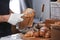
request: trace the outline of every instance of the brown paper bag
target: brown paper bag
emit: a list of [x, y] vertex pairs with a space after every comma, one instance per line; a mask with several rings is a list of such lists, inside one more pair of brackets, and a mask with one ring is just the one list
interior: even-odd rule
[[28, 14], [27, 17], [24, 17], [24, 21], [20, 22], [19, 24], [19, 28], [22, 29], [26, 27], [32, 27], [33, 23], [34, 15], [34, 10], [30, 8], [28, 8], [22, 13], [27, 14]]

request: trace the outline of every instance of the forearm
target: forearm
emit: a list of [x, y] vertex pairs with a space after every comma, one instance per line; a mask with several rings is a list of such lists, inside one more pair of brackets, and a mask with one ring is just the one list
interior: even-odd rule
[[7, 22], [9, 18], [10, 15], [0, 15], [0, 22]]
[[1, 14], [0, 16], [0, 22], [3, 22], [4, 20], [3, 16]]

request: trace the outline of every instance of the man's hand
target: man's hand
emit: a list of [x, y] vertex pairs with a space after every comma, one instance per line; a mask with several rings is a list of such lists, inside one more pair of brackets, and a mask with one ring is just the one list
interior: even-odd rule
[[14, 13], [12, 14], [11, 14], [7, 22], [13, 25], [15, 25], [19, 22], [23, 21], [23, 18], [20, 17], [24, 15], [25, 14], [20, 14]]

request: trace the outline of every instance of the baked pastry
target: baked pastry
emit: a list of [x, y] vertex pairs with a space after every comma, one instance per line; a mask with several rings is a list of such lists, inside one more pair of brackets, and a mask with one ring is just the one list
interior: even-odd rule
[[33, 33], [33, 37], [39, 37], [39, 31]]
[[48, 28], [44, 26], [45, 27], [41, 27], [40, 30], [40, 36], [44, 37], [46, 33], [49, 29], [50, 28]]
[[45, 38], [50, 38], [51, 36], [51, 31], [47, 31], [45, 34]]
[[33, 31], [29, 31], [23, 36], [26, 37], [33, 37]]

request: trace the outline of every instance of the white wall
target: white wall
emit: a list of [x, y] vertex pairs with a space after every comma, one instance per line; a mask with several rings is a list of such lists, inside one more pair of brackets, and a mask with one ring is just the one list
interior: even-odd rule
[[[44, 20], [50, 18], [50, 0], [33, 0], [33, 7], [36, 11], [36, 17], [38, 18], [42, 17], [43, 22]], [[44, 12], [41, 11], [42, 4], [45, 4], [45, 7]]]
[[36, 16], [34, 17], [39, 18], [40, 16], [41, 9], [40, 11], [41, 7], [41, 1], [39, 0], [32, 0], [33, 2], [33, 8], [34, 8], [36, 12]]
[[[41, 12], [42, 16], [43, 20], [42, 18], [43, 22], [45, 19], [49, 19], [50, 17], [50, 0], [42, 0], [42, 3], [41, 4], [45, 4], [45, 7], [44, 12]], [[41, 6], [42, 6], [43, 5], [41, 5]]]

